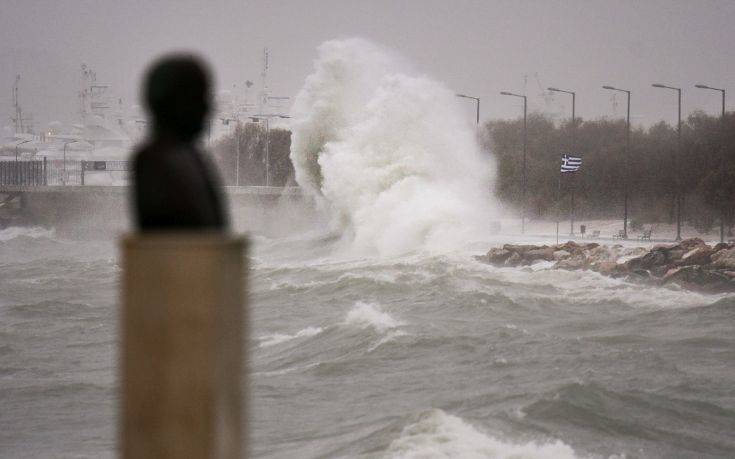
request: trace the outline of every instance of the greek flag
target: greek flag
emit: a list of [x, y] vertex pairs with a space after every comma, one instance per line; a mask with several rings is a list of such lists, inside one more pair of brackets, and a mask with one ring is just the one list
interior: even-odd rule
[[582, 161], [581, 157], [572, 156], [564, 154], [562, 157], [562, 162], [560, 172], [563, 173], [569, 172], [573, 172], [577, 171], [581, 167]]

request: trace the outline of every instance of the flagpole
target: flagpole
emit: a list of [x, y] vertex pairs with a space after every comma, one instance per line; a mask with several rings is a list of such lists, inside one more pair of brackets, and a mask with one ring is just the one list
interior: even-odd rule
[[[576, 119], [575, 115], [576, 95], [573, 91], [572, 94], [572, 143], [572, 155], [578, 155], [578, 152], [576, 150]], [[575, 208], [574, 204], [575, 186], [575, 175], [573, 171], [571, 177], [571, 205], [570, 228], [570, 236], [574, 237], [574, 212]]]
[[558, 175], [557, 199], [556, 225], [556, 244], [559, 245], [559, 223], [560, 217], [561, 185], [561, 170]]

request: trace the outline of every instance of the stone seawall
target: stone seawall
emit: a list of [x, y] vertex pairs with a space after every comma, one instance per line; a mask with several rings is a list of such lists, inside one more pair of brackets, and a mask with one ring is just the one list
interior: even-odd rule
[[689, 289], [712, 293], [735, 292], [735, 243], [722, 243], [711, 246], [696, 237], [676, 244], [667, 244], [657, 245], [650, 249], [642, 248], [625, 248], [620, 245], [607, 246], [594, 243], [576, 243], [571, 241], [556, 245], [521, 245], [507, 244], [490, 250], [487, 254], [475, 258], [493, 265], [514, 267], [531, 265], [542, 261], [553, 262], [553, 269], [582, 270], [591, 270], [607, 276], [618, 277], [658, 284], [674, 283]]

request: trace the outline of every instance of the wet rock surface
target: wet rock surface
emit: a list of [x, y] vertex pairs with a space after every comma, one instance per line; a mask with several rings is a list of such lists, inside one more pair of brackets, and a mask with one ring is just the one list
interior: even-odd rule
[[555, 245], [522, 245], [506, 244], [501, 247], [492, 248], [486, 255], [475, 257], [479, 260], [497, 266], [515, 267], [531, 265], [540, 262], [554, 262], [553, 269], [580, 270], [591, 270], [607, 276], [627, 278], [661, 285], [673, 283], [685, 288], [710, 293], [735, 292], [735, 243], [719, 243], [711, 247], [699, 238], [690, 238], [675, 244], [657, 245], [650, 249], [640, 247], [625, 248], [620, 245], [604, 246], [594, 243], [578, 243], [571, 241]]

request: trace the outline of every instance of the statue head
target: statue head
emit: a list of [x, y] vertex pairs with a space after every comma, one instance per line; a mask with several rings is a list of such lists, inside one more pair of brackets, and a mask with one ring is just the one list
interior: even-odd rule
[[163, 57], [152, 64], [146, 74], [144, 85], [144, 101], [152, 118], [154, 134], [159, 135], [165, 132], [187, 142], [195, 139], [202, 132], [210, 108], [211, 100], [210, 77], [206, 64], [195, 56], [183, 54], [174, 54]]

